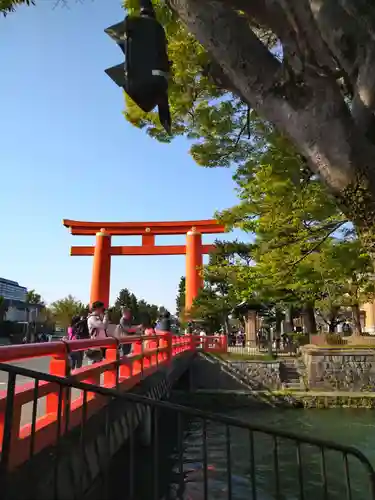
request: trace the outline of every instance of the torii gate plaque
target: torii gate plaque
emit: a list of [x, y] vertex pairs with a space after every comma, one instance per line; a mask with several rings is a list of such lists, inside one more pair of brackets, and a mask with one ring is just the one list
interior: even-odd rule
[[[210, 244], [206, 245], [202, 244], [202, 234], [216, 234], [225, 232], [225, 227], [214, 220], [209, 220], [170, 222], [88, 222], [63, 220], [64, 226], [70, 229], [72, 235], [96, 235], [96, 246], [71, 246], [71, 256], [94, 256], [90, 300], [90, 304], [100, 299], [107, 308], [109, 304], [111, 256], [128, 255], [186, 255], [186, 285], [185, 310], [189, 310], [203, 283], [201, 275], [201, 268], [203, 264], [203, 255], [213, 250], [214, 246]], [[186, 245], [155, 245], [155, 235], [178, 235], [186, 233]], [[137, 235], [142, 236], [142, 244], [138, 246], [111, 246], [112, 236], [123, 236], [125, 235], [132, 236]]]

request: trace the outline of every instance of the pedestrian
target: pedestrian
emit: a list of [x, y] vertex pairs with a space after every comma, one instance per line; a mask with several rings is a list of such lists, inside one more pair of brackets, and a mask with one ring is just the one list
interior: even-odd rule
[[[132, 311], [126, 307], [121, 308], [122, 315], [119, 324], [116, 330], [115, 336], [119, 339], [128, 337], [136, 334], [138, 326], [133, 326], [132, 323], [133, 318]], [[120, 344], [121, 351], [123, 356], [130, 354], [132, 349], [132, 342]]]
[[[80, 316], [74, 316], [71, 321], [71, 325], [68, 329], [68, 341], [80, 340], [79, 330], [78, 326], [80, 321]], [[83, 367], [82, 366], [83, 360], [83, 351], [74, 351], [72, 350], [69, 355], [70, 361], [71, 370]]]
[[160, 317], [157, 325], [156, 326], [156, 330], [158, 330], [162, 332], [170, 332], [171, 330], [171, 323], [170, 312], [166, 310], [164, 310]]
[[[87, 323], [89, 335], [91, 339], [104, 339], [108, 337], [107, 332], [108, 324], [109, 322], [108, 317], [108, 313], [105, 308], [104, 303], [100, 301], [97, 301], [92, 304], [91, 311], [87, 319]], [[87, 357], [94, 363], [102, 361], [105, 353], [104, 349], [96, 348], [98, 349], [92, 348], [94, 349], [89, 349], [86, 353]]]

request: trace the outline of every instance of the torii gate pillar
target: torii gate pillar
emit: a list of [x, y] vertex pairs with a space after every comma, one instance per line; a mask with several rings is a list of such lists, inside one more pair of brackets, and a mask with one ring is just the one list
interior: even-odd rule
[[102, 301], [107, 309], [109, 305], [110, 287], [111, 252], [111, 236], [105, 229], [101, 229], [100, 232], [96, 233], [96, 243], [94, 252], [92, 277], [90, 299], [90, 304], [96, 301]]
[[186, 268], [185, 311], [190, 311], [194, 301], [203, 285], [202, 272], [203, 259], [202, 238], [202, 234], [193, 229], [187, 233], [186, 242]]

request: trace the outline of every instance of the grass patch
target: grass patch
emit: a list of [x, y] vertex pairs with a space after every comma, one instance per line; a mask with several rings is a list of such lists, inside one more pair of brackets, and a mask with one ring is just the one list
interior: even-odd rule
[[214, 356], [220, 359], [227, 361], [276, 361], [276, 358], [267, 354], [250, 354], [230, 353], [229, 352], [225, 354], [211, 354]]
[[365, 345], [367, 344], [352, 344], [336, 345], [328, 344], [320, 345], [311, 344], [309, 345], [315, 347], [313, 348], [324, 349], [346, 350], [359, 350], [368, 349], [375, 350], [375, 344]]

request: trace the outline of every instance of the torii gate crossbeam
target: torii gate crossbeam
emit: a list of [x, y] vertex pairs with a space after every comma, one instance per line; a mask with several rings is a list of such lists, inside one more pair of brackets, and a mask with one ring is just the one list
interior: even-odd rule
[[[202, 234], [219, 234], [225, 232], [225, 227], [214, 220], [208, 220], [173, 222], [169, 221], [159, 222], [87, 222], [68, 220], [63, 220], [64, 227], [69, 227], [72, 235], [96, 235], [96, 246], [71, 246], [71, 256], [94, 256], [90, 299], [90, 303], [100, 300], [108, 307], [109, 303], [111, 256], [128, 255], [186, 255], [186, 277], [185, 310], [189, 310], [203, 283], [201, 275], [201, 270], [203, 263], [203, 255], [213, 250], [214, 245], [202, 245]], [[186, 234], [186, 245], [155, 245], [155, 235], [173, 235], [175, 234]], [[124, 236], [122, 235], [142, 236], [142, 244], [138, 246], [112, 246], [111, 242], [112, 236]]]

